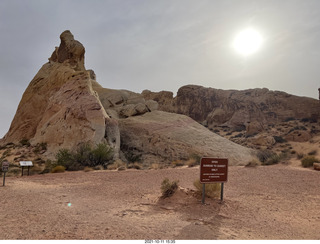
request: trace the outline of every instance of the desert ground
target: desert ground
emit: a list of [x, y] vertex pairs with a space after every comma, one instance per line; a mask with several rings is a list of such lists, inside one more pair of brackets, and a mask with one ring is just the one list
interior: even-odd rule
[[[156, 170], [97, 171], [85, 172], [81, 171], [39, 175], [7, 177], [5, 186], [0, 186], [0, 219], [2, 228], [0, 239], [91, 239], [162, 239], [171, 240], [188, 239], [312, 239], [320, 239], [320, 172], [308, 169], [278, 164], [280, 165], [254, 167], [234, 166], [229, 167], [228, 181], [225, 185], [224, 203], [219, 200], [206, 198], [206, 204], [202, 206], [200, 198], [194, 195], [193, 181], [199, 178], [199, 167], [189, 168], [184, 167]], [[172, 180], [179, 180], [179, 189], [171, 198], [161, 199], [161, 183], [166, 177]]]

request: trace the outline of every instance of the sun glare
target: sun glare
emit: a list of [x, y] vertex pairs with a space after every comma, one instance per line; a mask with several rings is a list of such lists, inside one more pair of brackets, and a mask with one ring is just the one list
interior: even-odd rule
[[252, 54], [259, 50], [262, 44], [262, 37], [259, 32], [253, 29], [248, 29], [241, 31], [235, 38], [233, 44], [233, 48], [239, 53], [245, 56], [251, 55]]

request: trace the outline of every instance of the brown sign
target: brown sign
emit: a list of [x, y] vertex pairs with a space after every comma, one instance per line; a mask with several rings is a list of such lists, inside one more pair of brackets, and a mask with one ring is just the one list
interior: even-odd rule
[[5, 161], [2, 163], [2, 170], [3, 172], [7, 172], [9, 168], [9, 162]]
[[228, 159], [222, 158], [214, 158], [204, 157], [201, 159], [200, 170], [200, 182], [202, 183], [227, 182], [228, 170]]

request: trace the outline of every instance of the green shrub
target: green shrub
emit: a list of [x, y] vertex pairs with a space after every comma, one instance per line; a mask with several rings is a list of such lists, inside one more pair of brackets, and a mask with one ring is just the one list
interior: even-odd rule
[[[213, 198], [215, 197], [219, 197], [221, 190], [221, 184], [219, 183], [210, 183], [205, 185], [205, 196]], [[193, 184], [195, 187], [197, 191], [198, 195], [202, 195], [203, 184], [202, 183], [201, 184], [199, 179], [196, 179]]]
[[58, 173], [65, 172], [66, 168], [63, 166], [59, 165], [55, 167], [51, 170], [51, 173]]
[[170, 182], [168, 178], [166, 178], [162, 181], [161, 186], [162, 198], [166, 198], [169, 197], [174, 194], [178, 187], [178, 181], [174, 181]]
[[302, 166], [306, 168], [307, 167], [312, 167], [313, 165], [313, 163], [319, 163], [320, 161], [313, 156], [308, 156], [304, 157], [301, 161]]
[[89, 161], [91, 156], [92, 148], [90, 144], [86, 142], [87, 143], [83, 143], [78, 146], [74, 154], [73, 155], [74, 159], [79, 165], [84, 166], [92, 166]]
[[60, 149], [56, 155], [57, 164], [60, 165], [64, 166], [68, 171], [74, 171], [83, 169], [82, 165], [81, 165], [75, 160], [74, 155], [70, 150], [66, 149]]
[[98, 143], [95, 148], [91, 150], [90, 154], [89, 155], [89, 165], [92, 167], [99, 165], [107, 165], [113, 157], [113, 152], [112, 148], [108, 147], [110, 146], [104, 143]]

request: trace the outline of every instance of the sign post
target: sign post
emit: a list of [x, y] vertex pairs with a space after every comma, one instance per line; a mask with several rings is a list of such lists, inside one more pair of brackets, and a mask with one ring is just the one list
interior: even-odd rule
[[23, 176], [23, 171], [24, 167], [28, 167], [28, 177], [29, 175], [30, 166], [34, 166], [33, 165], [32, 161], [20, 161], [20, 165], [22, 168], [22, 175], [20, 176]]
[[222, 203], [223, 199], [224, 183], [227, 182], [228, 170], [228, 159], [224, 158], [216, 158], [204, 157], [201, 159], [200, 168], [200, 181], [203, 185], [202, 200], [202, 204], [206, 203], [205, 202], [205, 184], [212, 183], [221, 183], [221, 191], [220, 198]]
[[5, 180], [6, 172], [8, 171], [9, 167], [9, 162], [5, 161], [2, 163], [2, 170], [4, 174], [3, 179], [3, 186], [5, 186]]

